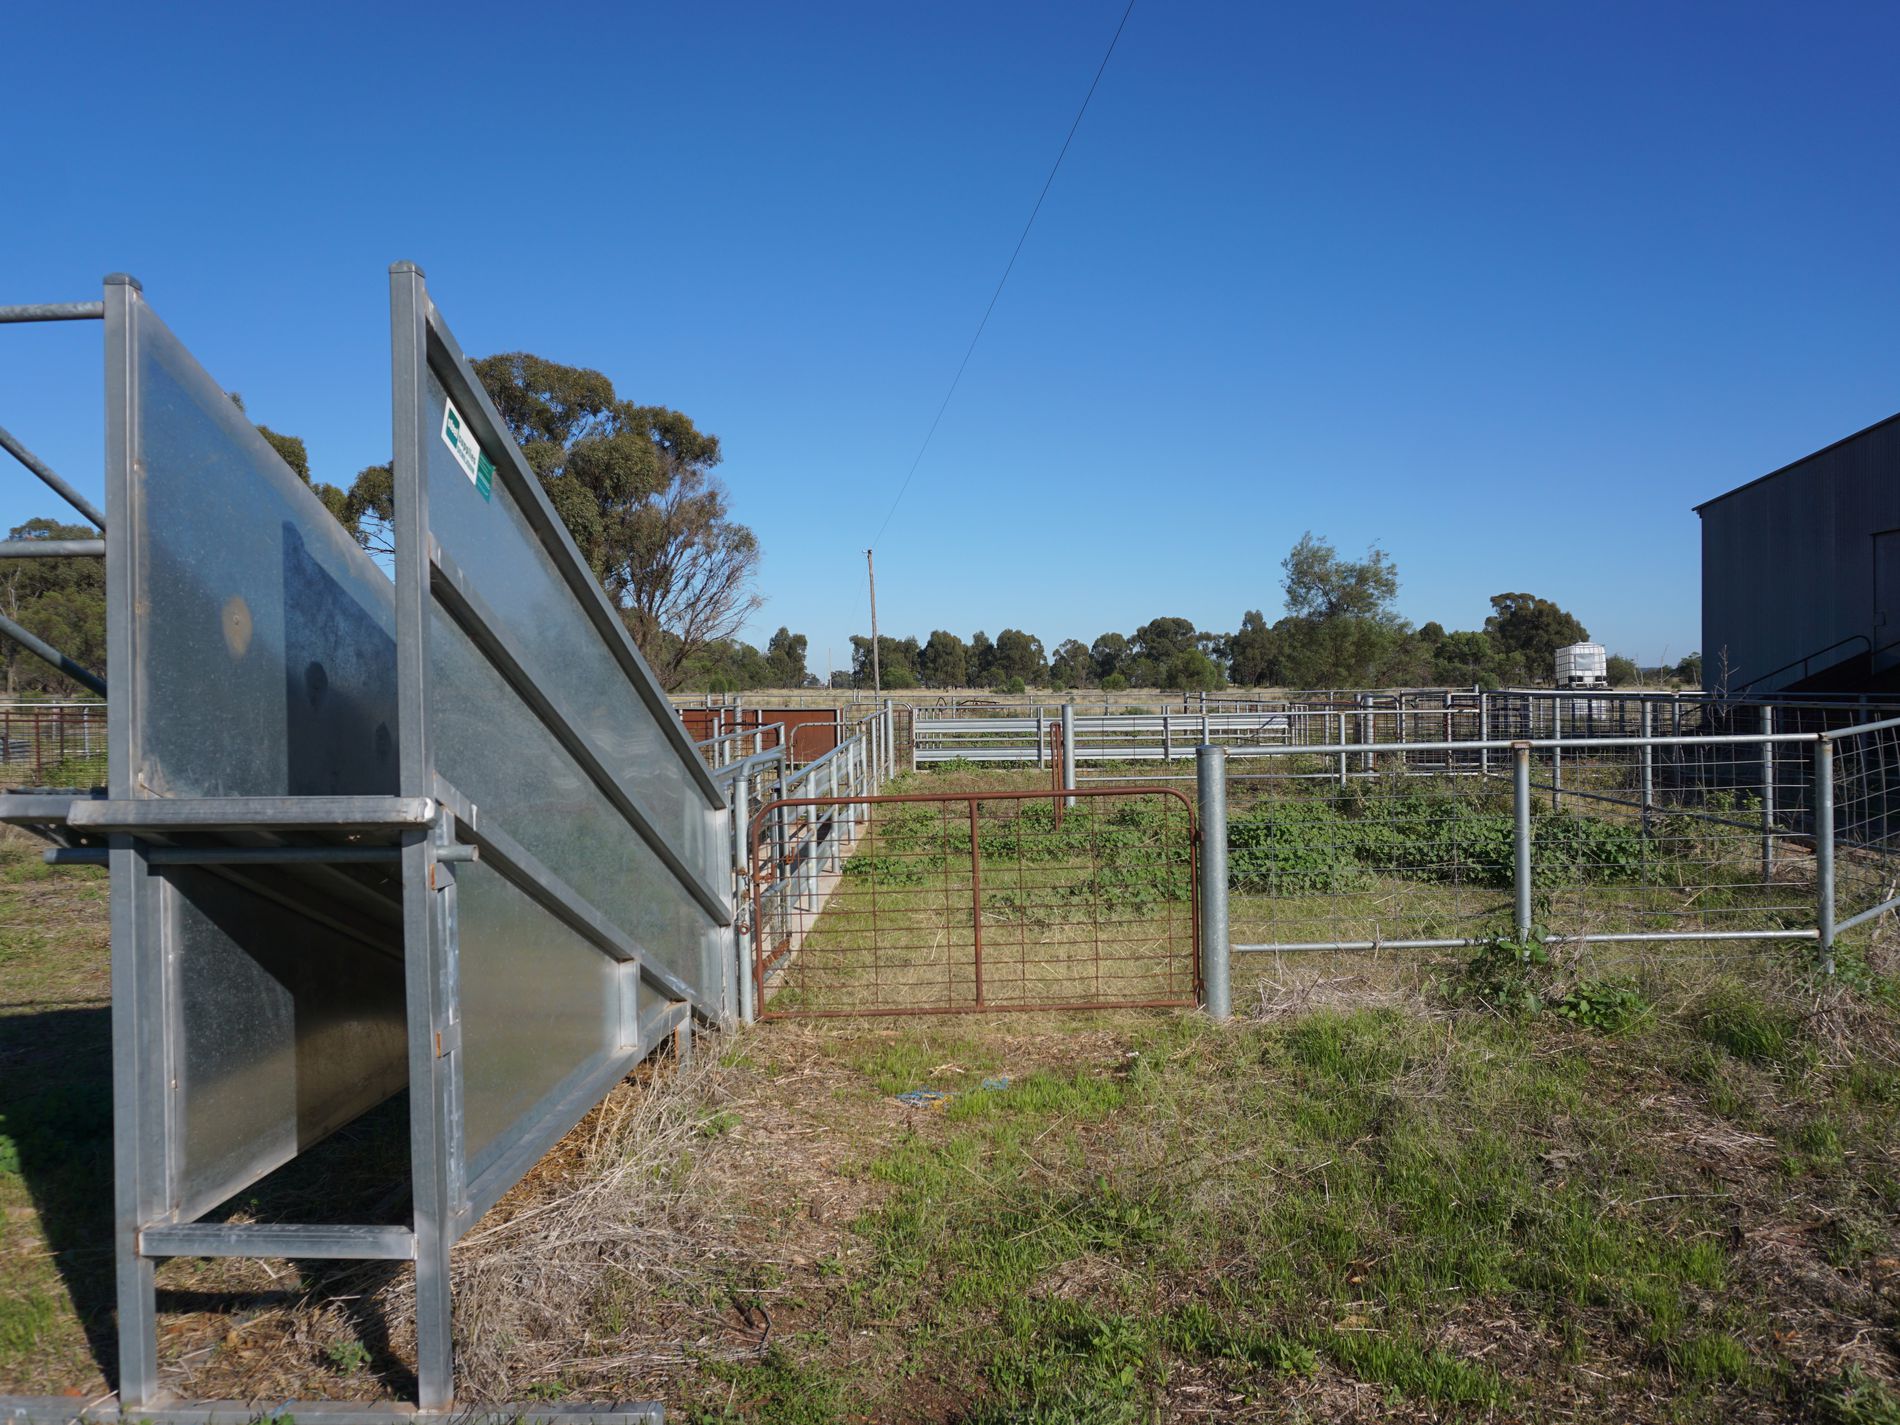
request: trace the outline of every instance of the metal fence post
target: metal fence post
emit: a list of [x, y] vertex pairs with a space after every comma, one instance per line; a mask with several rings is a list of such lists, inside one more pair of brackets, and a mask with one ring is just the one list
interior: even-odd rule
[[1652, 738], [1652, 706], [1646, 699], [1641, 705], [1640, 714], [1641, 735], [1645, 740], [1641, 749], [1641, 813], [1646, 832], [1653, 803], [1654, 781], [1654, 748], [1648, 739]]
[[1769, 740], [1774, 730], [1773, 708], [1765, 704], [1761, 710], [1761, 724], [1763, 733], [1761, 795], [1762, 813], [1761, 861], [1764, 886], [1772, 882], [1775, 858], [1774, 840], [1776, 816], [1776, 798], [1775, 777], [1776, 769], [1775, 744]]
[[737, 899], [733, 921], [738, 1018], [744, 1023], [752, 1023], [756, 1016], [752, 961], [752, 940], [756, 929], [751, 922], [751, 850], [749, 791], [748, 777], [734, 778], [731, 807], [734, 833], [734, 886]]
[[1341, 791], [1346, 788], [1348, 780], [1348, 767], [1347, 754], [1344, 750], [1346, 742], [1346, 715], [1343, 711], [1336, 714], [1337, 733], [1335, 745], [1341, 749], [1338, 755], [1338, 784]]
[[[853, 738], [846, 769], [846, 794], [854, 797], [863, 793], [864, 764], [861, 759], [864, 751], [863, 738]], [[858, 833], [858, 824], [862, 809], [854, 803], [844, 809], [848, 840], [855, 846]], [[842, 862], [844, 849], [841, 845], [840, 856]]]
[[1036, 765], [1039, 770], [1047, 768], [1047, 732], [1046, 721], [1042, 708], [1038, 705], [1035, 718], [1036, 728]]
[[1226, 785], [1226, 749], [1204, 743], [1196, 749], [1197, 812], [1200, 835], [1199, 896], [1200, 971], [1203, 1006], [1210, 1017], [1220, 1022], [1231, 1018], [1230, 942], [1229, 938]]
[[[1074, 705], [1066, 702], [1062, 707], [1061, 724], [1061, 772], [1064, 791], [1072, 791], [1076, 783], [1075, 760]], [[1065, 809], [1073, 809], [1077, 800], [1071, 796], [1063, 799]]]
[[[827, 762], [826, 792], [831, 804], [822, 810], [828, 812], [829, 830], [823, 848], [824, 854], [820, 863], [820, 870], [835, 869], [841, 864], [839, 845], [840, 816], [836, 800], [839, 792], [839, 779], [838, 775], [839, 759], [834, 748], [834, 753]], [[820, 888], [814, 884], [814, 895], [818, 894]]]
[[1814, 836], [1816, 860], [1818, 943], [1823, 973], [1831, 976], [1834, 972], [1835, 908], [1834, 758], [1832, 741], [1823, 733], [1817, 739], [1814, 757]]
[[1163, 741], [1164, 763], [1172, 763], [1172, 746], [1170, 714], [1164, 710], [1161, 715]]
[[[1376, 730], [1374, 725], [1375, 713], [1371, 702], [1368, 697], [1362, 704], [1362, 710], [1360, 716], [1360, 741], [1363, 745], [1370, 746], [1376, 742]], [[1362, 764], [1363, 770], [1370, 775], [1376, 770], [1374, 754], [1369, 751], [1363, 754]]]
[[1532, 920], [1532, 846], [1530, 778], [1530, 747], [1521, 742], [1513, 745], [1514, 881], [1515, 901], [1514, 928], [1520, 945], [1529, 938]]
[[[1479, 740], [1481, 744], [1488, 743], [1490, 739], [1490, 706], [1488, 693], [1480, 691], [1478, 695], [1479, 727]], [[1481, 776], [1488, 776], [1490, 771], [1490, 749], [1486, 746], [1481, 746], [1479, 759]]]
[[1558, 745], [1552, 747], [1552, 812], [1561, 810], [1562, 784], [1562, 746]]

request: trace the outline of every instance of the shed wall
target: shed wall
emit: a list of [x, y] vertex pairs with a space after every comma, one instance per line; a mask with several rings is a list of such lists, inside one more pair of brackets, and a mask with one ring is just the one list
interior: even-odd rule
[[1874, 568], [1875, 534], [1900, 528], [1900, 417], [1895, 417], [1698, 508], [1702, 521], [1702, 647], [1705, 685], [1712, 691], [1767, 693], [1825, 679], [1829, 670], [1854, 672], [1862, 683], [1894, 663], [1894, 649], [1871, 661], [1869, 655], [1900, 638], [1899, 609], [1882, 623], [1876, 608]]

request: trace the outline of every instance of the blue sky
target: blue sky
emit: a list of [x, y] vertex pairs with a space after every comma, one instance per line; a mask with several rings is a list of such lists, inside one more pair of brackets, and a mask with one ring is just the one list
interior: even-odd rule
[[[1278, 561], [1303, 530], [1393, 554], [1408, 617], [1475, 627], [1494, 592], [1525, 589], [1559, 600], [1607, 644], [1640, 658], [1679, 657], [1698, 644], [1698, 533], [1691, 505], [1900, 409], [1900, 222], [1890, 56], [1900, 47], [1900, 8], [1881, 5], [1215, 5], [1141, 0], [951, 408], [878, 549], [880, 627], [891, 633], [1026, 627], [1050, 644], [1174, 614], [1225, 631], [1250, 607], [1279, 610]], [[758, 640], [782, 622], [810, 634], [814, 666], [865, 626], [862, 553], [915, 453], [1120, 14], [1122, 0], [1062, 4], [14, 7], [0, 24], [13, 65], [7, 79], [0, 301], [88, 299], [106, 271], [133, 271], [156, 308], [257, 419], [307, 438], [319, 476], [342, 482], [389, 449], [386, 264], [413, 259], [469, 352], [524, 349], [607, 371], [625, 395], [681, 408], [722, 437], [734, 506], [765, 548]], [[98, 328], [0, 328], [0, 421], [89, 491], [100, 487]], [[56, 503], [8, 461], [0, 514], [11, 525]]]

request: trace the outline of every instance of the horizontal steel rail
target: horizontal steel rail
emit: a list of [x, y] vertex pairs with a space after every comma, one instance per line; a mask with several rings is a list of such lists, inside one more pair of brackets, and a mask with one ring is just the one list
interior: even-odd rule
[[436, 816], [436, 804], [431, 798], [359, 796], [319, 797], [270, 796], [191, 799], [79, 800], [71, 804], [70, 823], [77, 829], [101, 832], [151, 833], [274, 830], [397, 831], [429, 826]]
[[0, 540], [0, 559], [82, 557], [104, 559], [106, 552], [105, 540], [101, 539], [30, 539]]
[[[1230, 946], [1232, 953], [1259, 954], [1335, 952], [1377, 952], [1388, 950], [1474, 949], [1494, 942], [1495, 937], [1463, 937], [1412, 939], [1394, 937], [1389, 939], [1315, 942], [1261, 943], [1235, 943]], [[1653, 943], [1714, 941], [1815, 940], [1819, 933], [1812, 927], [1804, 928], [1727, 931], [1606, 933], [1598, 934], [1551, 934], [1541, 937], [1545, 944]]]
[[412, 1229], [396, 1226], [191, 1223], [145, 1227], [139, 1234], [142, 1254], [153, 1257], [270, 1258], [413, 1261], [416, 1253], [416, 1239]]
[[104, 318], [104, 301], [95, 300], [78, 302], [0, 305], [0, 324], [28, 323], [75, 320], [99, 320]]

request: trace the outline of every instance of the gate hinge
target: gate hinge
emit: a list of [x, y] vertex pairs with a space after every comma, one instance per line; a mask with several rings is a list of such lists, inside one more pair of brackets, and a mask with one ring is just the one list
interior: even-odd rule
[[439, 1059], [460, 1050], [462, 1037], [460, 1020], [452, 1020], [435, 1031], [435, 1053]]

